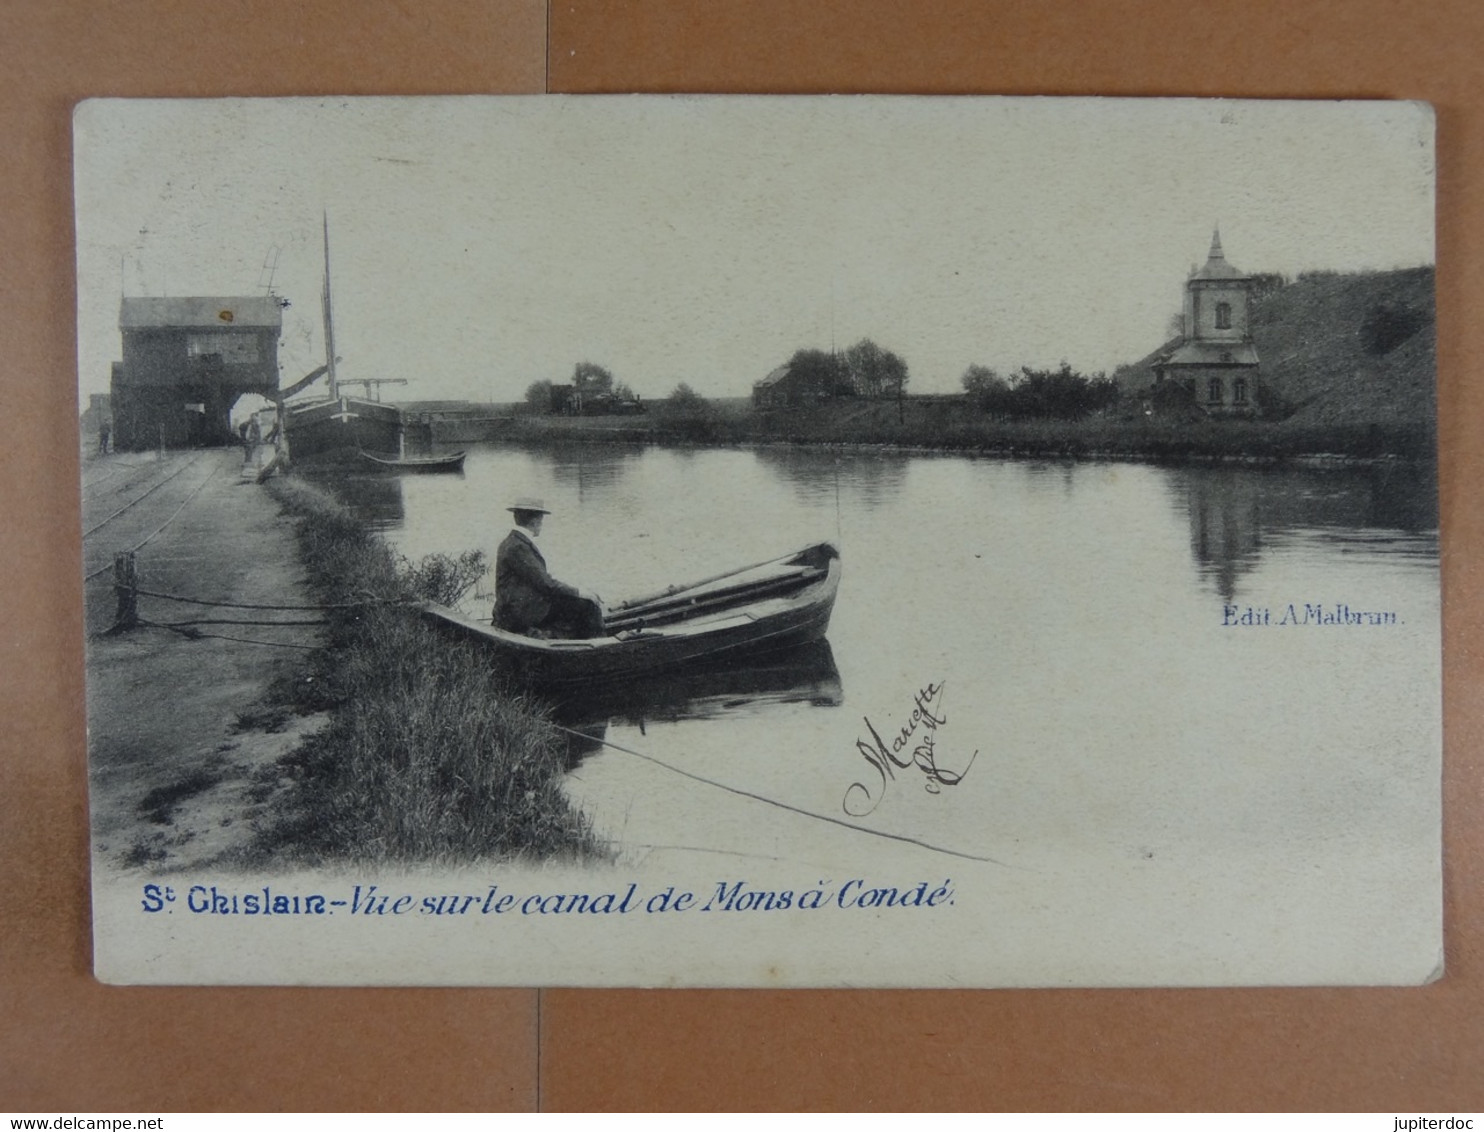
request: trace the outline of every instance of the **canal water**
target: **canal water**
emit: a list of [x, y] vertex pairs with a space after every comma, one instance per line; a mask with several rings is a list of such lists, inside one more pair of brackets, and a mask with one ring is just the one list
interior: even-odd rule
[[[567, 789], [629, 865], [729, 876], [792, 869], [823, 884], [865, 864], [969, 884], [1016, 913], [1024, 969], [1045, 961], [1057, 982], [1082, 953], [1048, 944], [1074, 929], [1134, 940], [1155, 929], [1188, 939], [1193, 981], [1208, 981], [1211, 956], [1260, 947], [1282, 955], [1291, 932], [1310, 933], [1301, 953], [1381, 955], [1416, 938], [1379, 930], [1396, 893], [1436, 887], [1440, 693], [1437, 495], [1431, 472], [1403, 466], [1327, 469], [1049, 462], [821, 449], [696, 450], [580, 445], [557, 449], [472, 448], [462, 476], [355, 476], [352, 495], [365, 514], [408, 557], [478, 548], [493, 557], [515, 496], [540, 495], [551, 510], [540, 540], [553, 573], [613, 600], [760, 560], [825, 538], [840, 546], [844, 572], [826, 648], [729, 675], [691, 674], [592, 708], [580, 728], [591, 736]], [[911, 728], [903, 759], [931, 737], [931, 755], [884, 778], [867, 754]], [[1094, 981], [1143, 978], [1106, 957]], [[1233, 907], [1243, 907], [1240, 931], [1226, 926]]]

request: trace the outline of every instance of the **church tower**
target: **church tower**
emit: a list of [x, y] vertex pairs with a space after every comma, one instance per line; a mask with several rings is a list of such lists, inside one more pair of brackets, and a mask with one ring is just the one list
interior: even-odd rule
[[1256, 415], [1259, 362], [1250, 332], [1249, 289], [1250, 279], [1225, 259], [1218, 229], [1214, 234], [1207, 262], [1188, 278], [1184, 303], [1182, 344], [1153, 366], [1157, 386], [1166, 381], [1178, 381], [1191, 391], [1198, 406], [1211, 416]]

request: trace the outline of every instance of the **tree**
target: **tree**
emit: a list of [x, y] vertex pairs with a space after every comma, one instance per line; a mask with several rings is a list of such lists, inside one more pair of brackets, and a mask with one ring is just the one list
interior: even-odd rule
[[891, 351], [879, 346], [869, 339], [863, 339], [845, 351], [844, 362], [851, 386], [856, 393], [865, 397], [894, 397], [903, 394], [908, 378], [908, 368], [904, 360]]
[[1117, 383], [1101, 372], [1089, 377], [1075, 371], [1064, 361], [1057, 370], [1036, 370], [1025, 367], [1008, 379], [1002, 378], [986, 367], [970, 366], [962, 377], [963, 386], [977, 405], [984, 411], [998, 417], [1049, 417], [1063, 419], [1075, 419], [1117, 403], [1120, 393]]
[[830, 353], [815, 349], [799, 349], [789, 361], [790, 376], [796, 381], [795, 387], [814, 397], [833, 397], [853, 392], [853, 387], [848, 370], [842, 360]]
[[981, 365], [971, 364], [965, 371], [961, 379], [961, 384], [972, 402], [983, 411], [997, 417], [1012, 415], [1013, 404], [1010, 383], [992, 369]]
[[667, 406], [674, 410], [690, 412], [702, 412], [709, 408], [708, 403], [685, 382], [680, 382], [667, 399]]
[[575, 364], [572, 383], [578, 393], [585, 397], [595, 395], [612, 393], [614, 381], [612, 373], [605, 368], [594, 363], [585, 361]]
[[989, 367], [972, 363], [965, 371], [961, 379], [962, 386], [966, 393], [976, 397], [996, 390], [1008, 389], [1008, 382]]
[[1288, 277], [1280, 273], [1257, 273], [1249, 276], [1247, 287], [1250, 302], [1255, 306], [1270, 295], [1287, 287], [1290, 283]]
[[1077, 373], [1066, 361], [1056, 370], [1033, 370], [1025, 366], [1014, 380], [1013, 391], [1016, 415], [1068, 419], [1076, 419], [1096, 410], [1108, 407], [1115, 403], [1119, 394], [1117, 384], [1101, 373], [1090, 377]]
[[546, 380], [539, 380], [530, 384], [525, 391], [525, 400], [532, 409], [540, 413], [545, 413], [551, 411], [553, 382]]
[[694, 391], [687, 383], [681, 382], [661, 404], [660, 417], [668, 433], [695, 444], [718, 439], [718, 420], [710, 403]]

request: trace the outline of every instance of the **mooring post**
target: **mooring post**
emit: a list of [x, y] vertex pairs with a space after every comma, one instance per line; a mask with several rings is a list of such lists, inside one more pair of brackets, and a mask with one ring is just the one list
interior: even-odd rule
[[116, 620], [112, 630], [116, 632], [134, 628], [137, 624], [137, 582], [135, 554], [130, 551], [116, 553], [114, 559], [114, 573], [117, 602]]

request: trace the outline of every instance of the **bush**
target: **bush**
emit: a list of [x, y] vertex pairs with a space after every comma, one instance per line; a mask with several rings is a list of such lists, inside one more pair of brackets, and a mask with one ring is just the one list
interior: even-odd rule
[[660, 425], [669, 436], [687, 443], [705, 443], [720, 440], [721, 431], [714, 407], [697, 393], [687, 383], [681, 382], [661, 404], [656, 415]]
[[1194, 392], [1179, 380], [1166, 380], [1155, 385], [1151, 391], [1149, 399], [1153, 413], [1163, 419], [1192, 421], [1205, 419], [1205, 413], [1197, 406]]
[[1426, 311], [1407, 304], [1384, 301], [1378, 303], [1368, 311], [1359, 328], [1359, 337], [1363, 349], [1372, 356], [1381, 356], [1395, 349], [1427, 325], [1429, 317]]
[[1089, 378], [1075, 371], [1064, 361], [1058, 370], [1036, 370], [1026, 367], [1006, 381], [984, 367], [971, 365], [962, 378], [965, 389], [982, 411], [998, 418], [1046, 418], [1072, 420], [1115, 406], [1120, 396], [1120, 389], [1115, 381], [1101, 374]]
[[471, 588], [484, 576], [488, 569], [488, 559], [482, 551], [469, 550], [455, 558], [437, 553], [426, 556], [416, 563], [401, 558], [399, 572], [404, 586], [412, 598], [450, 606], [456, 605]]
[[1269, 383], [1265, 381], [1258, 381], [1256, 399], [1259, 417], [1264, 420], [1275, 421], [1288, 419], [1296, 410], [1296, 406]]

